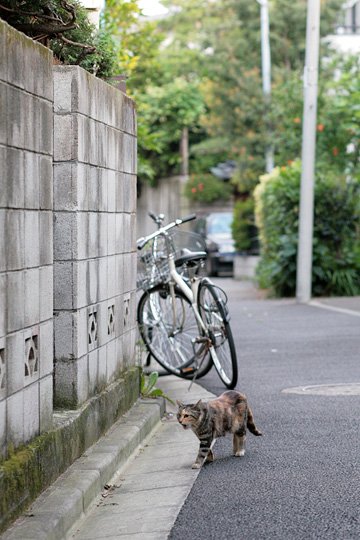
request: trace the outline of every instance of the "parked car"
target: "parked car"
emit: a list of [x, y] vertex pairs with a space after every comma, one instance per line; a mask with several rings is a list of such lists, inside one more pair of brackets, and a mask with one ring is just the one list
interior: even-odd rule
[[215, 276], [220, 272], [233, 272], [233, 266], [235, 254], [235, 245], [232, 236], [231, 225], [233, 218], [232, 212], [216, 212], [197, 219], [194, 226], [194, 231], [200, 234], [204, 237], [206, 244], [208, 256], [207, 261], [207, 271], [209, 275]]

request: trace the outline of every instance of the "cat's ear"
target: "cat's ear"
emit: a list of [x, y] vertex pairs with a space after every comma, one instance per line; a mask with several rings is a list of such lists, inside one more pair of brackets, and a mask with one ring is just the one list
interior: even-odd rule
[[183, 407], [183, 403], [178, 400], [176, 400], [176, 402], [179, 408]]
[[202, 404], [202, 400], [200, 399], [194, 406], [194, 407], [199, 408], [200, 408]]

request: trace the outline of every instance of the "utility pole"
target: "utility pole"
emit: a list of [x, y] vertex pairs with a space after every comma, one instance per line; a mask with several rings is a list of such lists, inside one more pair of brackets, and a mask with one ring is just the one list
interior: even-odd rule
[[[262, 80], [264, 99], [267, 110], [269, 108], [271, 97], [271, 57], [270, 50], [269, 27], [269, 19], [268, 0], [257, 0], [261, 7], [261, 12], [260, 16], [261, 20], [261, 43], [262, 65]], [[273, 149], [271, 145], [268, 145], [265, 152], [266, 170], [268, 173], [272, 171], [274, 167]]]
[[307, 15], [306, 44], [306, 53], [304, 75], [304, 97], [302, 143], [302, 166], [300, 200], [298, 252], [297, 257], [297, 279], [296, 290], [297, 302], [306, 303], [311, 300], [312, 266], [313, 229], [314, 197], [314, 180], [316, 136], [317, 101], [319, 46], [320, 0], [308, 0]]

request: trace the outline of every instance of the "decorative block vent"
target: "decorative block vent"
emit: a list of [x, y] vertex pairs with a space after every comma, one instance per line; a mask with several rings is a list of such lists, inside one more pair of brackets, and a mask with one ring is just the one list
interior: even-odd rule
[[126, 329], [128, 321], [130, 310], [130, 297], [128, 297], [124, 299], [124, 329]]
[[98, 312], [94, 311], [90, 313], [89, 312], [88, 329], [88, 341], [89, 345], [94, 346], [95, 346], [98, 338], [97, 314], [97, 313]]
[[39, 366], [38, 338], [39, 336], [35, 335], [26, 339], [25, 340], [25, 377], [31, 377], [38, 372]]
[[5, 389], [6, 383], [6, 374], [5, 355], [5, 349], [3, 348], [1, 349], [0, 350], [0, 392]]
[[108, 306], [108, 335], [110, 336], [114, 334], [115, 330], [115, 306], [114, 304], [110, 306]]

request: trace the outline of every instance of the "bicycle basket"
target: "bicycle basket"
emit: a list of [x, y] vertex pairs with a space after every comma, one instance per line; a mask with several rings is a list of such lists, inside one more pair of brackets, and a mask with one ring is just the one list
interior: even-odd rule
[[141, 288], [145, 291], [161, 283], [167, 283], [170, 279], [170, 275], [165, 244], [162, 238], [157, 237], [147, 243], [145, 247], [140, 251], [138, 252], [137, 263], [137, 288]]
[[204, 238], [200, 235], [196, 233], [192, 232], [177, 230], [172, 230], [169, 235], [171, 237], [172, 243], [174, 249], [175, 257], [181, 253], [183, 249], [187, 249], [194, 252], [206, 251], [206, 246]]

